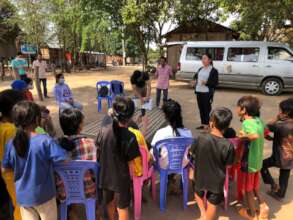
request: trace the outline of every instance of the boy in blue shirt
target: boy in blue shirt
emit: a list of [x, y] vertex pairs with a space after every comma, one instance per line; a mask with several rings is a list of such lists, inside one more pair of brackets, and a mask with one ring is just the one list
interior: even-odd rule
[[11, 65], [16, 79], [18, 79], [25, 80], [23, 79], [27, 78], [28, 64], [26, 60], [22, 57], [22, 53], [20, 52], [19, 51], [16, 58], [12, 60]]
[[27, 220], [39, 220], [39, 216], [43, 220], [57, 220], [56, 189], [53, 173], [53, 163], [66, 160], [67, 158], [67, 152], [59, 146], [52, 138], [46, 135], [37, 134], [35, 131], [39, 124], [41, 116], [41, 111], [39, 106], [33, 102], [23, 101], [16, 104], [12, 110], [13, 120], [17, 129], [14, 139], [10, 140], [6, 146], [6, 152], [2, 164], [3, 170], [8, 170], [10, 169], [14, 171], [14, 177], [16, 192], [17, 203], [19, 204], [21, 213], [22, 219]]

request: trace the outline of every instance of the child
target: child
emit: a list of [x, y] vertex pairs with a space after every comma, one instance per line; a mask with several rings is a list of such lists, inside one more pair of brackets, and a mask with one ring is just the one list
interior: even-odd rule
[[57, 74], [56, 77], [56, 84], [54, 88], [54, 95], [59, 106], [61, 111], [62, 111], [65, 109], [71, 108], [75, 108], [81, 110], [83, 109], [82, 105], [74, 100], [73, 95], [68, 85], [66, 84], [65, 83], [64, 75], [62, 74]]
[[[238, 137], [244, 141], [249, 141], [248, 146], [244, 148], [241, 164], [241, 176], [243, 183], [242, 189], [244, 194], [247, 201], [248, 209], [242, 208], [239, 209], [239, 214], [243, 217], [250, 219], [267, 219], [269, 212], [269, 208], [265, 202], [260, 198], [259, 191], [259, 181], [260, 171], [262, 167], [263, 154], [264, 142], [264, 125], [260, 118], [260, 110], [261, 106], [259, 101], [256, 97], [250, 96], [245, 96], [238, 100], [237, 105], [237, 112], [242, 122], [242, 128]], [[256, 196], [260, 205], [260, 211], [261, 212], [257, 213], [257, 207], [255, 201]]]
[[[14, 137], [16, 132], [16, 128], [12, 121], [12, 119], [11, 112], [14, 105], [18, 102], [24, 100], [23, 93], [19, 91], [8, 89], [10, 90], [5, 90], [0, 93], [0, 110], [1, 114], [0, 121], [0, 162], [2, 163], [3, 158], [4, 156], [5, 146], [10, 139]], [[16, 202], [16, 198], [15, 187], [13, 177], [13, 172], [7, 171], [6, 172], [2, 172], [2, 177], [5, 183], [8, 192], [12, 201], [12, 203], [14, 207], [14, 220], [21, 220], [20, 212], [19, 207]]]
[[[265, 184], [271, 184], [271, 190], [269, 193], [272, 197], [280, 201], [285, 197], [286, 192], [290, 175], [290, 172], [293, 167], [293, 98], [290, 98], [281, 102], [279, 105], [280, 112], [277, 116], [276, 120], [270, 122], [267, 126], [271, 132], [274, 132], [273, 145], [273, 151], [271, 156], [263, 161], [263, 167], [261, 171], [263, 180]], [[279, 179], [279, 184], [280, 185], [276, 184], [269, 171], [269, 167], [276, 167], [280, 168]]]
[[33, 102], [21, 101], [14, 106], [12, 112], [14, 122], [17, 128], [16, 136], [6, 145], [6, 151], [2, 165], [4, 171], [10, 170], [14, 170], [14, 179], [16, 188], [17, 202], [20, 206], [21, 216], [23, 220], [38, 220], [40, 216], [41, 220], [57, 220], [57, 208], [55, 196], [55, 185], [53, 175], [53, 162], [63, 161], [67, 159], [66, 151], [56, 144], [53, 139], [46, 135], [39, 135], [34, 131], [39, 124], [41, 113], [39, 106]]
[[[60, 115], [59, 119], [60, 123], [64, 136], [59, 139], [59, 144], [69, 153], [69, 157], [73, 160], [82, 160], [97, 161], [96, 152], [96, 146], [94, 140], [80, 135], [81, 130], [82, 132], [83, 126], [84, 116], [79, 110], [75, 109], [65, 109]], [[87, 198], [92, 197], [96, 198], [96, 186], [94, 178], [91, 172], [87, 171], [85, 175], [84, 183], [85, 187], [85, 194]], [[63, 183], [58, 175], [56, 175], [57, 181], [56, 181], [58, 196], [58, 200], [65, 200], [66, 196]], [[74, 206], [69, 212], [70, 219], [78, 219], [75, 211], [76, 209]], [[99, 219], [98, 215], [96, 219]]]
[[28, 77], [24, 79], [25, 83], [26, 81], [27, 87], [24, 93], [25, 96], [28, 101], [34, 101], [33, 96], [30, 90], [33, 90], [34, 86], [33, 87], [33, 82], [31, 78]]
[[140, 153], [138, 144], [135, 135], [128, 130], [128, 126], [133, 116], [135, 109], [134, 103], [130, 98], [116, 97], [116, 98], [113, 104], [113, 122], [101, 128], [98, 133], [97, 138], [97, 144], [100, 151], [100, 157], [99, 159], [101, 168], [100, 171], [100, 187], [103, 191], [103, 199], [107, 206], [109, 220], [114, 220], [117, 206], [119, 220], [129, 220], [128, 208], [131, 200], [131, 180], [128, 166], [133, 167], [133, 160], [140, 157]]
[[[192, 137], [192, 132], [188, 129], [184, 127], [182, 115], [181, 107], [179, 103], [171, 99], [169, 99], [163, 103], [162, 111], [163, 109], [163, 111], [168, 124], [167, 126], [158, 130], [155, 134], [153, 138], [151, 143], [152, 147], [155, 147], [157, 142], [158, 142], [165, 139], [175, 137]], [[169, 163], [168, 158], [168, 153], [166, 148], [162, 148], [160, 154], [160, 159], [159, 163], [161, 168], [167, 168]], [[183, 161], [183, 167], [184, 167], [189, 163], [188, 154], [188, 150], [187, 150], [185, 155], [185, 159]]]
[[[216, 219], [217, 206], [222, 202], [224, 197], [223, 193], [224, 181], [225, 183], [226, 166], [233, 164], [234, 158], [234, 147], [228, 140], [223, 137], [224, 132], [229, 126], [232, 119], [232, 112], [226, 108], [217, 108], [212, 112], [209, 125], [211, 130], [210, 133], [206, 133], [200, 134], [195, 144], [192, 145], [191, 154], [194, 160], [195, 173], [194, 178], [195, 184], [194, 182], [195, 196], [201, 215], [201, 219], [208, 220]], [[204, 199], [205, 193], [206, 192], [207, 205], [206, 209]]]

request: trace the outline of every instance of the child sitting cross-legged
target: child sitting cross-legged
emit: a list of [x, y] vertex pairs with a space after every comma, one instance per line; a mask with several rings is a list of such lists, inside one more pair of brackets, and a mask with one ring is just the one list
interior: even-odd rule
[[[234, 163], [234, 147], [228, 140], [223, 137], [223, 135], [229, 126], [232, 119], [232, 112], [226, 108], [216, 108], [211, 115], [209, 125], [211, 129], [210, 133], [206, 133], [200, 134], [195, 144], [193, 144], [190, 151], [194, 161], [195, 174], [194, 177], [194, 184], [195, 196], [201, 215], [201, 220], [211, 220], [216, 218], [217, 207], [223, 200], [224, 196], [223, 192], [226, 172], [226, 166]], [[207, 202], [207, 207], [205, 204], [204, 196], [206, 196]]]
[[[81, 135], [79, 134], [82, 130], [84, 117], [81, 111], [77, 109], [65, 109], [60, 115], [59, 119], [61, 127], [65, 136], [59, 139], [59, 144], [68, 152], [70, 159], [75, 160], [82, 160], [97, 161], [97, 157], [96, 155], [97, 149], [94, 140]], [[85, 191], [85, 195], [87, 198], [92, 197], [96, 197], [96, 188], [95, 180], [91, 171], [87, 170], [85, 174], [84, 181]], [[55, 175], [58, 195], [58, 199], [62, 201], [66, 198], [66, 195], [63, 182], [58, 175]], [[69, 211], [69, 216], [70, 220], [79, 219], [77, 213], [77, 207], [73, 204]], [[99, 215], [98, 208], [96, 208], [96, 219], [99, 219]]]
[[12, 112], [12, 118], [17, 130], [14, 138], [8, 142], [4, 158], [2, 162], [3, 170], [14, 170], [14, 179], [16, 190], [16, 194], [17, 202], [20, 206], [21, 218], [24, 220], [57, 220], [57, 212], [55, 183], [53, 176], [53, 163], [61, 161], [67, 160], [67, 152], [58, 145], [49, 135], [37, 134], [34, 129], [39, 126], [41, 115], [41, 111], [39, 106], [33, 102], [25, 101], [21, 101], [14, 106]]

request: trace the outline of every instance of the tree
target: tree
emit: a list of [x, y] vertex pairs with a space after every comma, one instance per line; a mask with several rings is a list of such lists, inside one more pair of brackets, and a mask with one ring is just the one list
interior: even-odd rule
[[226, 13], [232, 14], [238, 18], [232, 23], [232, 27], [237, 31], [241, 33], [241, 39], [277, 41], [283, 38], [287, 35], [292, 34], [293, 29], [285, 26], [287, 20], [292, 26], [293, 20], [293, 15], [292, 11], [293, 7], [293, 0], [276, 0], [272, 1], [258, 0], [253, 1], [237, 0], [222, 0], [222, 6], [226, 11]]
[[47, 16], [48, 18], [48, 16], [46, 8], [46, 1], [42, 0], [17, 0], [16, 3], [17, 8], [19, 12], [19, 14], [18, 19], [19, 17], [18, 23], [22, 31], [25, 33], [23, 37], [26, 42], [29, 43], [36, 45], [38, 48], [46, 42], [48, 22]]
[[1, 0], [0, 3], [0, 42], [5, 43], [12, 38], [15, 38], [17, 35], [19, 31], [19, 29], [17, 25], [17, 21], [15, 13], [15, 7], [7, 0]]

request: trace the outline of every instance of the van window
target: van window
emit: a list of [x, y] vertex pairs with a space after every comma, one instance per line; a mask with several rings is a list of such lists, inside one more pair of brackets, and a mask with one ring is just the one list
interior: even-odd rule
[[206, 53], [211, 54], [213, 60], [216, 61], [221, 61], [223, 60], [224, 52], [224, 48], [202, 48], [188, 47], [187, 49], [186, 56], [186, 60], [201, 60], [202, 56], [202, 55]]
[[271, 60], [288, 60], [293, 58], [293, 56], [289, 51], [284, 48], [278, 47], [268, 47], [268, 59]]
[[229, 48], [228, 53], [227, 61], [240, 62], [258, 62], [259, 57], [259, 53], [260, 49], [258, 48]]

